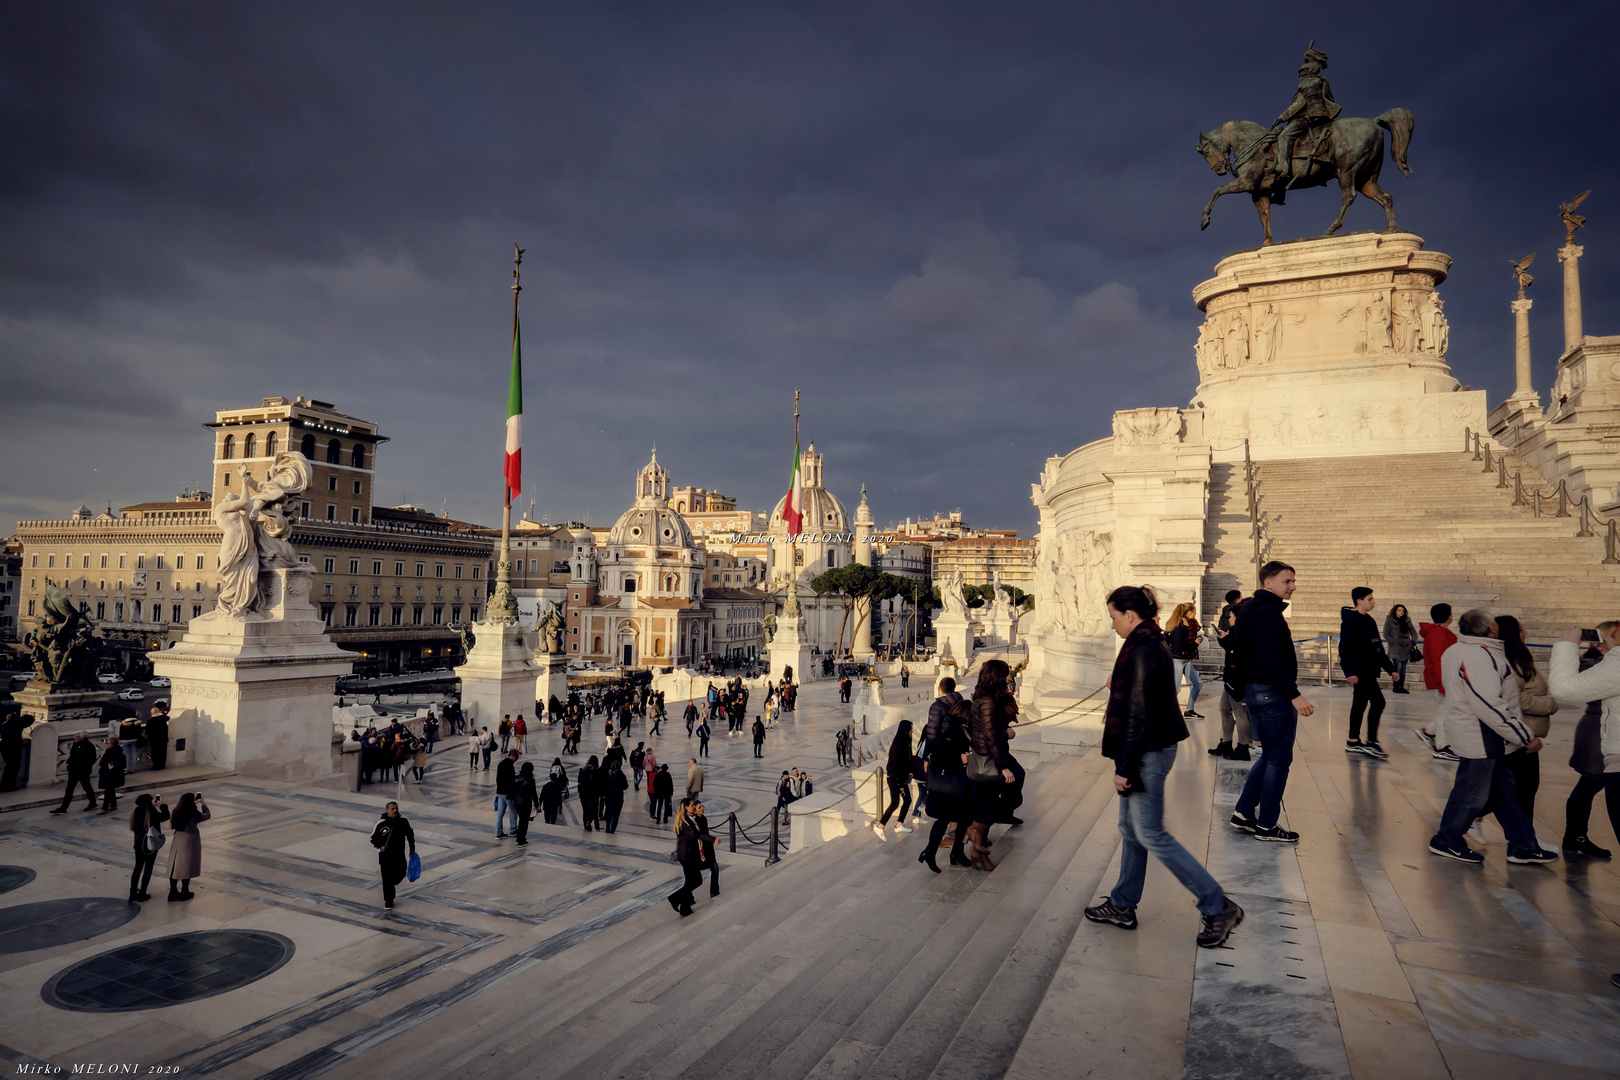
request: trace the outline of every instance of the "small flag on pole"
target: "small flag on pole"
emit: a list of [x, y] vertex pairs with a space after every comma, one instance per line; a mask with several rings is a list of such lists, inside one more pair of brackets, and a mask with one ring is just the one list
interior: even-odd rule
[[795, 447], [788, 491], [783, 509], [783, 518], [788, 527], [789, 534], [796, 534], [802, 531], [803, 489], [799, 440], [799, 424], [798, 411], [796, 402], [795, 413]]

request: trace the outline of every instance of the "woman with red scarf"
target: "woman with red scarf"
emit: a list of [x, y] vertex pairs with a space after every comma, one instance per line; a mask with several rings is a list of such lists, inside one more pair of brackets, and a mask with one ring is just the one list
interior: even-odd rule
[[1115, 633], [1124, 640], [1111, 676], [1101, 753], [1115, 761], [1115, 786], [1120, 798], [1118, 821], [1123, 843], [1120, 875], [1112, 892], [1099, 905], [1083, 910], [1088, 919], [1130, 929], [1137, 927], [1136, 908], [1143, 892], [1148, 854], [1152, 853], [1194, 894], [1203, 921], [1196, 943], [1209, 949], [1223, 945], [1244, 914], [1202, 865], [1163, 827], [1165, 780], [1175, 761], [1177, 744], [1189, 736], [1177, 699], [1175, 666], [1157, 623], [1158, 603], [1150, 587], [1121, 586], [1108, 595], [1107, 608]]

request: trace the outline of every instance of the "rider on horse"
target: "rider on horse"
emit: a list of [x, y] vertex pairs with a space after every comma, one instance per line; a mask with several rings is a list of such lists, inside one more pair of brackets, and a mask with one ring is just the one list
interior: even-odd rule
[[1291, 185], [1291, 157], [1294, 143], [1301, 134], [1315, 135], [1315, 140], [1311, 144], [1313, 154], [1320, 145], [1322, 128], [1338, 116], [1342, 109], [1334, 100], [1329, 82], [1320, 74], [1328, 64], [1328, 55], [1314, 47], [1314, 39], [1304, 56], [1304, 62], [1300, 69], [1298, 86], [1290, 106], [1277, 118], [1272, 130], [1282, 127], [1277, 139], [1276, 170], [1279, 191]]

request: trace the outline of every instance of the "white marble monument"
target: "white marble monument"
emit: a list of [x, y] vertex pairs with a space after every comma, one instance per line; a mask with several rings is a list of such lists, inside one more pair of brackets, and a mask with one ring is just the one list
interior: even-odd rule
[[799, 685], [811, 679], [812, 665], [811, 642], [806, 633], [803, 616], [795, 588], [789, 587], [786, 592], [786, 601], [782, 613], [776, 617], [776, 627], [767, 644], [771, 678], [779, 681], [790, 667], [793, 681]]

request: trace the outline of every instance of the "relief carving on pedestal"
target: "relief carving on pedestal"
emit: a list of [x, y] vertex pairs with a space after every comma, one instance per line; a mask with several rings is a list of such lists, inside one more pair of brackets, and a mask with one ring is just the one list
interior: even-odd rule
[[1037, 551], [1036, 584], [1036, 611], [1042, 617], [1042, 626], [1054, 629], [1066, 637], [1095, 637], [1107, 634], [1106, 597], [1114, 578], [1112, 537], [1110, 533], [1074, 528], [1059, 534], [1049, 547], [1044, 537]]
[[1171, 444], [1179, 442], [1183, 433], [1184, 421], [1180, 410], [1173, 408], [1148, 408], [1120, 411], [1114, 414], [1114, 437], [1117, 445]]
[[1421, 324], [1421, 339], [1420, 350], [1444, 358], [1449, 342], [1449, 325], [1443, 312], [1443, 301], [1437, 293], [1431, 292], [1424, 297], [1419, 309]]
[[1418, 352], [1422, 331], [1422, 321], [1419, 309], [1417, 295], [1410, 291], [1396, 293], [1393, 311], [1393, 340], [1395, 352], [1409, 354]]

